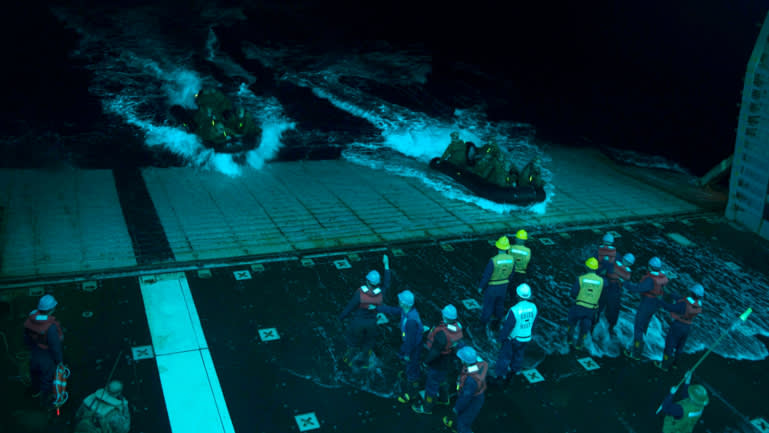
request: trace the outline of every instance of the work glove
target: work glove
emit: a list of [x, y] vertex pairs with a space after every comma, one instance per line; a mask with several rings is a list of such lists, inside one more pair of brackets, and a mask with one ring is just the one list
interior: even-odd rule
[[692, 376], [693, 372], [690, 370], [691, 371], [687, 371], [685, 375], [685, 384], [688, 386], [690, 383]]

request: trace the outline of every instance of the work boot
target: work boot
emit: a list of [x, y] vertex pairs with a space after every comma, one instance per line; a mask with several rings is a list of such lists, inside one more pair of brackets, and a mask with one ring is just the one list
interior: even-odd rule
[[642, 351], [641, 342], [636, 339], [630, 349], [625, 349], [624, 354], [628, 357], [634, 360], [641, 360]]
[[397, 399], [401, 403], [407, 403], [418, 395], [419, 381], [414, 381], [407, 385], [406, 385], [405, 389]]
[[674, 358], [670, 357], [666, 354], [663, 354], [663, 360], [661, 361], [656, 361], [655, 360], [654, 365], [661, 369], [663, 371], [667, 372], [670, 368], [674, 361]]
[[434, 401], [432, 396], [426, 396], [425, 400], [417, 405], [417, 404], [412, 405], [412, 410], [417, 413], [422, 414], [432, 414], [432, 410], [434, 405]]
[[587, 334], [582, 334], [584, 335], [579, 336], [574, 346], [575, 350], [582, 350], [584, 349], [584, 345], [587, 338]]
[[444, 416], [442, 420], [444, 425], [445, 426], [450, 429], [450, 431], [454, 432], [458, 432], [457, 431], [455, 427], [455, 421], [447, 416]]
[[448, 383], [444, 383], [440, 385], [438, 398], [436, 403], [440, 405], [450, 406], [450, 399], [449, 392]]

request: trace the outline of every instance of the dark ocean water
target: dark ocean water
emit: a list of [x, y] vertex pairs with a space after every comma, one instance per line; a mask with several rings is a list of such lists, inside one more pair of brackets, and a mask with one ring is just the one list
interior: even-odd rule
[[232, 172], [232, 165], [200, 150], [168, 122], [168, 106], [189, 97], [191, 89], [202, 84], [216, 86], [253, 109], [269, 136], [261, 143], [265, 153], [254, 157], [253, 167], [273, 159], [346, 157], [372, 166], [383, 158], [397, 165], [409, 165], [398, 157], [422, 161], [439, 152], [450, 130], [463, 129], [480, 141], [493, 135], [526, 157], [544, 151], [541, 144], [550, 140], [566, 146], [606, 146], [657, 155], [700, 175], [732, 152], [744, 71], [769, 1], [722, 0], [710, 2], [597, 2], [508, 5], [501, 7], [485, 0], [451, 7], [441, 3], [289, 2], [171, 2], [104, 5], [88, 1], [20, 6], [5, 29], [7, 77], [0, 133], [4, 167], [34, 167], [64, 164], [88, 167], [199, 165]]

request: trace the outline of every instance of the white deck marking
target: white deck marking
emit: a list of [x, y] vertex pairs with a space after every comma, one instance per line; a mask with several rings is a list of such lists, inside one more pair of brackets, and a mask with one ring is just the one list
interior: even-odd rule
[[465, 307], [466, 309], [471, 310], [481, 309], [481, 307], [475, 299], [469, 298], [461, 301]]
[[666, 236], [670, 239], [679, 244], [685, 247], [693, 246], [695, 244], [682, 235], [678, 233], [667, 233]]
[[520, 372], [526, 379], [529, 383], [536, 383], [541, 382], [545, 380], [543, 376], [535, 369], [531, 369], [527, 370], [524, 370]]
[[333, 262], [336, 268], [339, 269], [349, 269], [351, 268], [351, 264], [349, 263], [347, 259], [339, 259], [341, 260], [336, 260]]
[[599, 369], [601, 367], [590, 357], [586, 357], [578, 360], [579, 363], [588, 371]]
[[245, 280], [250, 279], [252, 278], [250, 272], [247, 270], [239, 270], [233, 272], [234, 278], [237, 280]]
[[295, 420], [298, 426], [300, 432], [312, 430], [320, 428], [320, 425], [318, 421], [314, 412], [309, 412], [311, 413], [307, 413], [295, 416]]
[[274, 328], [266, 328], [258, 330], [259, 336], [262, 342], [272, 341], [280, 339], [278, 331]]
[[223, 395], [185, 275], [181, 273], [160, 274], [152, 278], [140, 278], [140, 285], [157, 365], [171, 429], [175, 433], [234, 433], [234, 429]]

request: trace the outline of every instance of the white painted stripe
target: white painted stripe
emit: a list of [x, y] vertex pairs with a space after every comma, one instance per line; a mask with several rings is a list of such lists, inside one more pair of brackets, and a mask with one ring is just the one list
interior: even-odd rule
[[172, 433], [234, 433], [234, 429], [187, 281], [183, 273], [160, 274], [152, 278], [139, 278], [140, 286], [162, 388]]

